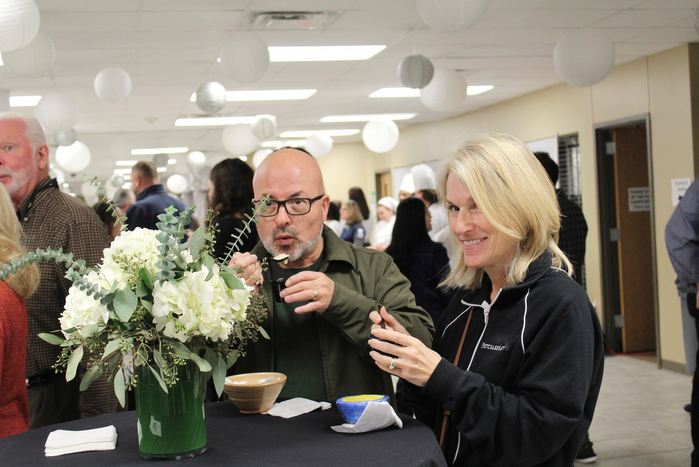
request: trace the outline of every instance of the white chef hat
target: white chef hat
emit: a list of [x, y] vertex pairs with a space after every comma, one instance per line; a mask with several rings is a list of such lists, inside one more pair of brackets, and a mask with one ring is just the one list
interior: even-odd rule
[[398, 203], [398, 202], [395, 198], [388, 196], [390, 197], [384, 197], [378, 200], [377, 205], [381, 205], [395, 213], [397, 209]]
[[409, 174], [404, 175], [400, 185], [399, 191], [404, 191], [412, 194], [415, 190], [414, 178], [412, 173], [407, 173]]
[[425, 190], [436, 190], [436, 176], [434, 170], [425, 164], [419, 164], [410, 169], [414, 179], [414, 187], [416, 191]]

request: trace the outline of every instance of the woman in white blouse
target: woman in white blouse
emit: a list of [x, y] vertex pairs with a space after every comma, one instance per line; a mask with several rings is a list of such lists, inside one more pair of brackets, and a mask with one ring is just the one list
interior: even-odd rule
[[378, 200], [376, 209], [379, 220], [374, 229], [372, 248], [381, 251], [385, 250], [391, 242], [392, 233], [395, 221], [395, 213], [398, 205], [398, 201], [391, 197], [385, 197]]

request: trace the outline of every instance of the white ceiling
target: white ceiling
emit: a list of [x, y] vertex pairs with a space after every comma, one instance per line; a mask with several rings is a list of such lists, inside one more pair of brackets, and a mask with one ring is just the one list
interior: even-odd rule
[[[75, 130], [79, 139], [91, 147], [92, 161], [86, 172], [107, 180], [114, 168], [113, 140], [126, 141], [132, 148], [184, 146], [205, 152], [212, 162], [227, 156], [221, 144], [222, 126], [190, 129], [173, 126], [177, 117], [203, 114], [189, 98], [201, 83], [217, 80], [229, 90], [318, 88], [318, 93], [304, 101], [245, 103], [229, 102], [220, 113], [228, 115], [276, 114], [279, 131], [308, 129], [362, 128], [363, 123], [320, 123], [321, 117], [340, 114], [418, 112], [416, 119], [396, 123], [403, 127], [419, 122], [436, 121], [519, 96], [561, 82], [553, 68], [552, 53], [557, 40], [573, 28], [599, 28], [615, 43], [616, 65], [699, 39], [692, 23], [698, 0], [492, 0], [478, 25], [454, 35], [433, 31], [423, 22], [416, 9], [415, 0], [35, 0], [41, 12], [41, 28], [56, 44], [56, 60], [51, 70], [38, 78], [18, 77], [5, 67], [0, 67], [0, 89], [10, 90], [12, 95], [34, 95], [57, 91], [69, 94], [79, 105], [79, 118]], [[238, 84], [225, 76], [216, 62], [220, 48], [231, 34], [242, 29], [245, 15], [255, 11], [321, 11], [339, 12], [329, 27], [307, 31], [291, 25], [284, 29], [254, 31], [270, 46], [309, 45], [387, 45], [386, 49], [368, 61], [340, 62], [272, 63], [263, 77], [253, 84]], [[471, 85], [494, 85], [493, 91], [467, 98], [461, 107], [447, 114], [428, 110], [418, 98], [370, 99], [368, 95], [382, 87], [401, 87], [396, 71], [401, 59], [417, 52], [430, 58], [435, 65], [459, 70]], [[132, 76], [133, 91], [125, 101], [110, 104], [99, 99], [92, 88], [96, 73], [109, 66], [123, 67]], [[185, 155], [175, 156], [180, 162], [168, 171], [186, 172]], [[360, 140], [360, 136], [335, 138], [336, 143]], [[31, 114], [32, 108], [17, 108]], [[77, 186], [83, 179], [74, 177]]]

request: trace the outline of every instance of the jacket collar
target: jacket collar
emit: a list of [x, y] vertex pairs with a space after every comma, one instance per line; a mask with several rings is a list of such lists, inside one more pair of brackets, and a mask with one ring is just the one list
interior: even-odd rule
[[151, 195], [156, 194], [162, 194], [166, 193], [164, 188], [162, 184], [156, 184], [150, 186], [142, 191], [137, 197], [137, 202]]
[[18, 206], [16, 213], [19, 220], [25, 220], [35, 203], [35, 197], [45, 190], [54, 189], [58, 190], [58, 184], [55, 178], [46, 177], [36, 185], [34, 189]]

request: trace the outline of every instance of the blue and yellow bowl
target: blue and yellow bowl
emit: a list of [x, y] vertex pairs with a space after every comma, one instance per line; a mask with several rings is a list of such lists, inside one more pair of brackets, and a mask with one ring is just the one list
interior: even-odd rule
[[356, 424], [369, 402], [389, 402], [389, 396], [385, 395], [366, 394], [364, 395], [345, 396], [337, 399], [336, 404], [346, 422], [352, 424]]

